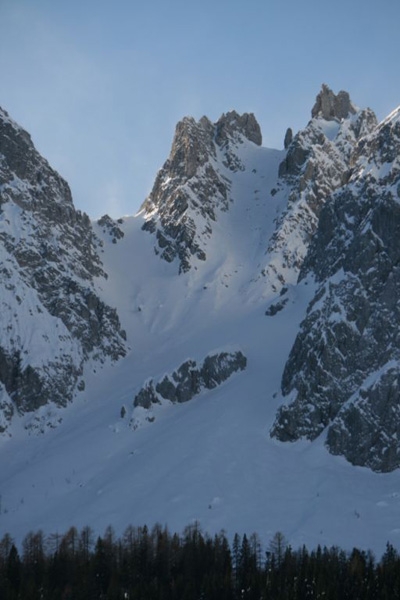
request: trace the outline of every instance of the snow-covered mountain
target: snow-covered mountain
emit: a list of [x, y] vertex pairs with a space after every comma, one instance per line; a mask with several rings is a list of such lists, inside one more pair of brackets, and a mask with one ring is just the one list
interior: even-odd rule
[[397, 229], [400, 159], [398, 110], [378, 126], [373, 111], [357, 109], [346, 92], [336, 94], [325, 85], [317, 96], [309, 124], [297, 134], [287, 131], [283, 151], [264, 148], [255, 115], [229, 112], [217, 120], [184, 118], [177, 126], [170, 155], [156, 178], [154, 187], [138, 215], [113, 221], [106, 215], [95, 224], [74, 209], [67, 185], [36, 152], [28, 135], [3, 112], [0, 116], [1, 195], [0, 234], [2, 259], [0, 366], [2, 421], [0, 488], [2, 528], [19, 538], [35, 527], [50, 532], [88, 525], [100, 531], [111, 523], [120, 533], [126, 525], [160, 522], [178, 530], [196, 518], [207, 531], [257, 531], [265, 540], [281, 529], [291, 543], [355, 545], [381, 551], [388, 540], [400, 546], [397, 518], [400, 494], [397, 479], [398, 456]]
[[353, 152], [347, 184], [339, 188], [322, 209], [317, 232], [312, 241], [299, 278], [315, 282], [317, 287], [284, 371], [282, 388], [291, 403], [281, 408], [273, 433], [281, 439], [314, 438], [327, 429], [327, 446], [332, 453], [345, 455], [353, 464], [366, 465], [377, 471], [390, 471], [400, 466], [399, 421], [399, 310], [400, 158], [400, 111], [396, 110], [368, 135], [362, 138]]
[[81, 377], [84, 363], [90, 358], [101, 363], [107, 358], [116, 360], [126, 353], [125, 333], [120, 329], [117, 312], [103, 303], [95, 291], [94, 278], [106, 277], [96, 251], [94, 238], [89, 218], [75, 209], [68, 186], [36, 151], [28, 134], [9, 118], [6, 112], [0, 110], [0, 259], [1, 263], [0, 364], [0, 431], [7, 433], [14, 414], [34, 413], [31, 426], [45, 427], [50, 409], [36, 411], [45, 405], [65, 406], [72, 397], [75, 387], [84, 388], [84, 381]]

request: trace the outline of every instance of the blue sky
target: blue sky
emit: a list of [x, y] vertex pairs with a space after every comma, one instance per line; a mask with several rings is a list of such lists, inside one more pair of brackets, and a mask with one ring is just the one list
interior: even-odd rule
[[301, 0], [203, 0], [199, 3], [188, 0], [67, 0], [0, 0], [0, 106], [29, 131], [37, 148], [70, 184], [76, 207], [96, 218], [107, 212], [114, 217], [135, 213], [150, 190], [157, 171], [168, 156], [176, 123], [187, 114], [199, 119], [204, 113], [213, 120], [229, 110], [254, 112], [262, 128], [264, 146], [281, 148], [286, 129], [289, 125], [296, 131], [306, 125], [317, 93], [324, 81], [336, 92], [342, 89], [348, 90], [354, 103], [362, 107], [370, 106], [381, 120], [400, 103], [400, 82], [398, 62], [400, 54], [400, 3], [396, 0]]

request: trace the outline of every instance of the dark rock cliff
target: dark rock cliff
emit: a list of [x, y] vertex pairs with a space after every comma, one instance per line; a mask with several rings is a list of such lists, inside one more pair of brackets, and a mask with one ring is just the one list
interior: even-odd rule
[[96, 293], [93, 279], [105, 276], [101, 262], [96, 252], [94, 236], [88, 216], [75, 210], [68, 185], [37, 152], [29, 135], [11, 119], [5, 111], [0, 110], [0, 282], [2, 290], [0, 328], [0, 380], [2, 384], [0, 404], [4, 411], [0, 426], [4, 430], [15, 410], [20, 413], [34, 410], [49, 402], [64, 406], [71, 398], [86, 359], [115, 360], [125, 354], [125, 342], [116, 311], [102, 302]]
[[377, 471], [390, 471], [400, 466], [399, 415], [400, 411], [399, 378], [400, 343], [399, 336], [400, 251], [398, 242], [400, 234], [400, 111], [395, 111], [390, 117], [360, 141], [351, 157], [349, 181], [327, 200], [321, 212], [317, 231], [301, 269], [300, 278], [310, 278], [317, 283], [316, 294], [309, 307], [283, 373], [282, 390], [292, 401], [280, 409], [272, 434], [284, 441], [306, 437], [313, 440], [327, 427], [327, 446], [332, 453], [343, 455], [354, 464], [368, 466]]

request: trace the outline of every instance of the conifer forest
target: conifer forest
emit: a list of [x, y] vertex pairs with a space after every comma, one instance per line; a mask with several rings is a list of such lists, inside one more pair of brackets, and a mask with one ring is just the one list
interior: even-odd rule
[[291, 548], [282, 533], [277, 531], [265, 549], [257, 534], [245, 535], [236, 534], [231, 541], [223, 531], [213, 536], [204, 534], [198, 523], [186, 527], [182, 534], [172, 533], [166, 528], [156, 524], [153, 528], [129, 526], [121, 537], [117, 537], [112, 527], [108, 527], [102, 536], [96, 536], [89, 526], [79, 531], [73, 526], [64, 534], [44, 535], [42, 531], [27, 533], [19, 549], [8, 533], [0, 541], [0, 600], [227, 600], [304, 600], [308, 599], [341, 600], [383, 600], [400, 598], [400, 557], [396, 549], [388, 543], [382, 558], [376, 559], [372, 553], [356, 549], [347, 552], [337, 547]]

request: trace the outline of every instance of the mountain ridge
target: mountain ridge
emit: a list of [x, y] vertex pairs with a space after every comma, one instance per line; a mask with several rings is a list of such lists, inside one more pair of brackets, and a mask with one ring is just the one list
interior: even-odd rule
[[[352, 370], [355, 329], [370, 318], [371, 344], [364, 351], [383, 354], [377, 335], [386, 325], [377, 318], [380, 306], [394, 316], [397, 285], [389, 283], [378, 298], [382, 260], [389, 275], [396, 270], [396, 220], [398, 180], [397, 111], [378, 125], [372, 111], [355, 107], [345, 91], [336, 95], [323, 85], [305, 130], [286, 136], [285, 150], [265, 149], [254, 115], [228, 112], [218, 122], [185, 118], [177, 127], [171, 151], [138, 215], [114, 220], [105, 216], [96, 223], [72, 213], [67, 219], [83, 220], [88, 243], [71, 236], [75, 269], [83, 262], [86, 243], [92, 256], [86, 284], [71, 275], [70, 284], [78, 285], [78, 293], [59, 297], [66, 309], [87, 289], [82, 305], [91, 309], [90, 298], [109, 315], [95, 343], [85, 351], [81, 341], [88, 331], [65, 338], [79, 356], [79, 376], [63, 409], [50, 401], [32, 411], [7, 416], [8, 396], [4, 409], [7, 432], [0, 441], [5, 461], [0, 480], [3, 492], [4, 523], [12, 533], [38, 526], [50, 531], [76, 524], [103, 527], [113, 521], [120, 530], [130, 522], [165, 522], [177, 529], [197, 518], [210, 532], [222, 527], [231, 530], [239, 518], [242, 531], [260, 529], [268, 536], [280, 528], [293, 544], [331, 543], [382, 549], [388, 538], [397, 544], [397, 432], [380, 403], [384, 397], [396, 408], [397, 365], [395, 324], [387, 330], [391, 343], [379, 364], [368, 359], [364, 372]], [[246, 368], [212, 389], [195, 384], [204, 358], [237, 352], [246, 357]], [[180, 374], [199, 393], [186, 403], [159, 402], [134, 406], [145, 382], [179, 381]], [[5, 194], [10, 194], [9, 178], [2, 187], [2, 227], [23, 231], [21, 215]], [[21, 287], [21, 260], [10, 237], [10, 263]], [[333, 386], [331, 396], [324, 392], [322, 374], [330, 383], [336, 367], [347, 385]], [[330, 339], [319, 372], [319, 339]], [[13, 290], [2, 290], [11, 307], [19, 305]], [[380, 438], [375, 437], [370, 425], [378, 414]], [[50, 319], [43, 316], [51, 333], [59, 316]], [[43, 215], [54, 208], [38, 198]], [[388, 457], [383, 450], [389, 438], [394, 440]], [[10, 312], [3, 325], [16, 327]], [[358, 348], [366, 339], [359, 331]], [[34, 239], [44, 242], [36, 228]], [[343, 354], [338, 368], [337, 349]], [[351, 426], [358, 418], [359, 430]]]
[[396, 111], [359, 143], [354, 154], [352, 172], [347, 183], [333, 195], [332, 202], [325, 205], [321, 212], [319, 227], [301, 271], [300, 278], [313, 274], [319, 286], [283, 374], [283, 390], [285, 394], [298, 390], [296, 400], [282, 409], [273, 431], [280, 438], [295, 439], [298, 435], [312, 438], [329, 425], [327, 444], [332, 452], [344, 454], [352, 463], [366, 465], [378, 471], [389, 471], [399, 467], [398, 429], [396, 425], [398, 344], [397, 339], [397, 242], [399, 223], [399, 162], [400, 144], [398, 112]]
[[0, 220], [2, 300], [0, 355], [1, 405], [2, 410], [1, 429], [6, 431], [15, 413], [31, 412], [50, 402], [57, 406], [64, 406], [72, 399], [76, 385], [83, 386], [82, 374], [83, 364], [90, 356], [107, 356], [115, 360], [126, 353], [124, 335], [120, 329], [117, 313], [105, 305], [95, 293], [93, 282], [96, 277], [105, 277], [95, 247], [95, 242], [88, 216], [75, 210], [68, 185], [36, 151], [29, 135], [9, 118], [8, 113], [0, 111]]

